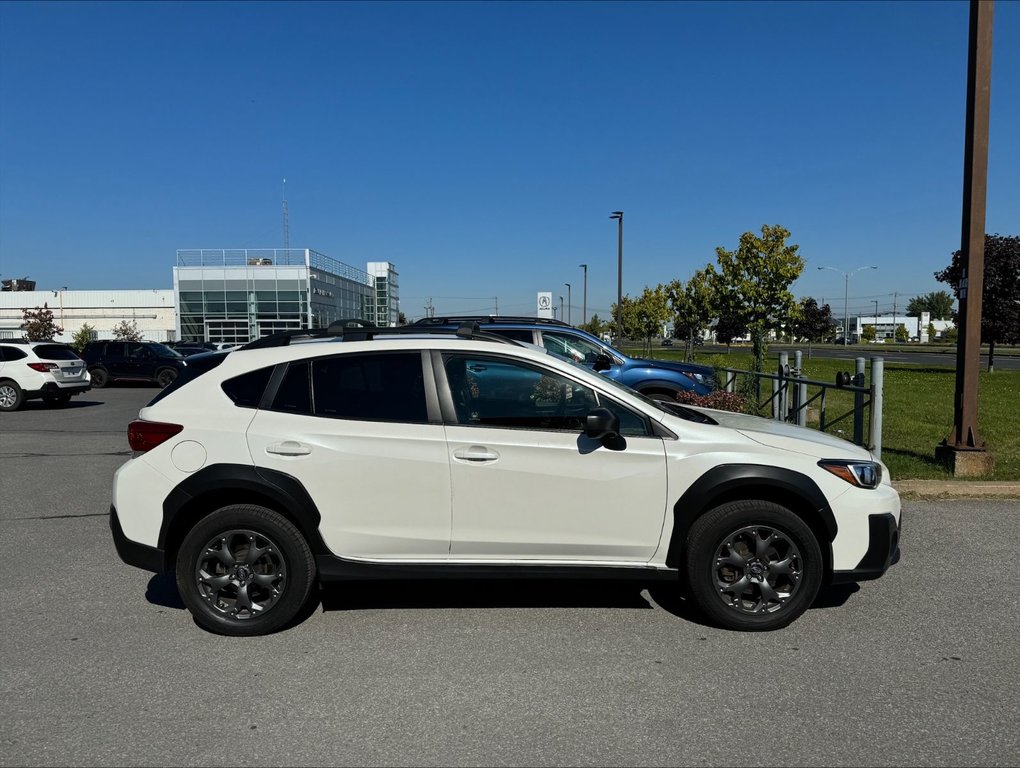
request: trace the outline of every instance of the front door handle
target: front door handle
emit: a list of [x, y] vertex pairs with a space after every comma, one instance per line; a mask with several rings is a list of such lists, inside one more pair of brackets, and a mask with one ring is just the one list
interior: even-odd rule
[[283, 441], [283, 442], [272, 444], [266, 447], [266, 453], [284, 456], [300, 456], [309, 455], [312, 450], [310, 446], [294, 441]]
[[459, 449], [453, 454], [456, 459], [472, 463], [484, 463], [493, 462], [499, 459], [500, 455], [496, 452], [481, 446], [470, 446], [472, 447]]

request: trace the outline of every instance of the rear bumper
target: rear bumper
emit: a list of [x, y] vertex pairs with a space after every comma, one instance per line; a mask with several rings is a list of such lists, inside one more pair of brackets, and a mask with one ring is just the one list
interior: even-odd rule
[[850, 570], [834, 571], [831, 582], [835, 584], [855, 582], [876, 579], [882, 576], [890, 566], [898, 562], [900, 558], [899, 541], [901, 527], [893, 513], [869, 514], [869, 546], [864, 556], [856, 568]]
[[24, 391], [24, 395], [26, 399], [34, 399], [51, 396], [68, 395], [73, 395], [82, 393], [91, 389], [90, 382], [86, 381], [81, 383], [63, 384], [51, 381], [45, 383], [38, 389]]
[[123, 562], [141, 569], [158, 573], [163, 573], [165, 560], [163, 550], [133, 541], [127, 538], [122, 529], [115, 507], [111, 504], [110, 511], [110, 525], [112, 534], [117, 552]]

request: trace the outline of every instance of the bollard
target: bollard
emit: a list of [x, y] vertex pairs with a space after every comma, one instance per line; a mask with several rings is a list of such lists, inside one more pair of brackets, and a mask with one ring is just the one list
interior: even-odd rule
[[876, 458], [881, 459], [882, 447], [883, 407], [884, 363], [883, 357], [871, 357], [871, 386], [870, 435], [872, 446], [872, 450]]
[[[807, 410], [806, 406], [807, 398], [807, 385], [799, 382], [795, 384], [794, 400], [796, 411], [796, 423], [801, 426], [806, 426], [807, 420]], [[803, 354], [798, 349], [795, 353], [795, 366], [798, 380], [805, 378], [802, 368]]]
[[[853, 423], [853, 442], [858, 445], [864, 446], [864, 416], [863, 412], [864, 402], [864, 391], [854, 391], [854, 398]], [[853, 382], [854, 386], [861, 386], [865, 368], [865, 358], [859, 357], [855, 359], [856, 365], [856, 375]]]

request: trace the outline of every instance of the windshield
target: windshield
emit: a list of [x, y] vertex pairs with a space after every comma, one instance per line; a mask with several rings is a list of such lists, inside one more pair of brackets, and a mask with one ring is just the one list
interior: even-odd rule
[[172, 349], [162, 344], [156, 343], [149, 344], [151, 350], [156, 354], [163, 357], [178, 358], [183, 358], [183, 355]]

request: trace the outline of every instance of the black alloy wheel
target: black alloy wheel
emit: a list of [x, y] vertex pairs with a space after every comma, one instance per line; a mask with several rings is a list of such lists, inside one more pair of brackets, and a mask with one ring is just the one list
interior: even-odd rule
[[789, 509], [768, 501], [745, 500], [723, 504], [696, 520], [690, 531], [687, 546], [687, 573], [691, 594], [698, 606], [711, 621], [725, 628], [746, 631], [778, 629], [787, 625], [805, 612], [814, 600], [822, 581], [823, 560], [819, 543], [808, 525]]
[[98, 389], [104, 388], [109, 382], [110, 378], [108, 373], [104, 368], [100, 368], [96, 368], [90, 369], [89, 373], [91, 378], [91, 387]]
[[165, 368], [158, 371], [156, 377], [156, 383], [162, 388], [169, 386], [177, 377], [177, 371], [169, 368]]
[[200, 625], [213, 632], [230, 635], [261, 635], [277, 630], [294, 619], [308, 600], [314, 581], [314, 560], [306, 541], [293, 524], [277, 512], [256, 505], [233, 505], [219, 510], [204, 518], [185, 536], [177, 556], [177, 583], [182, 599]]

